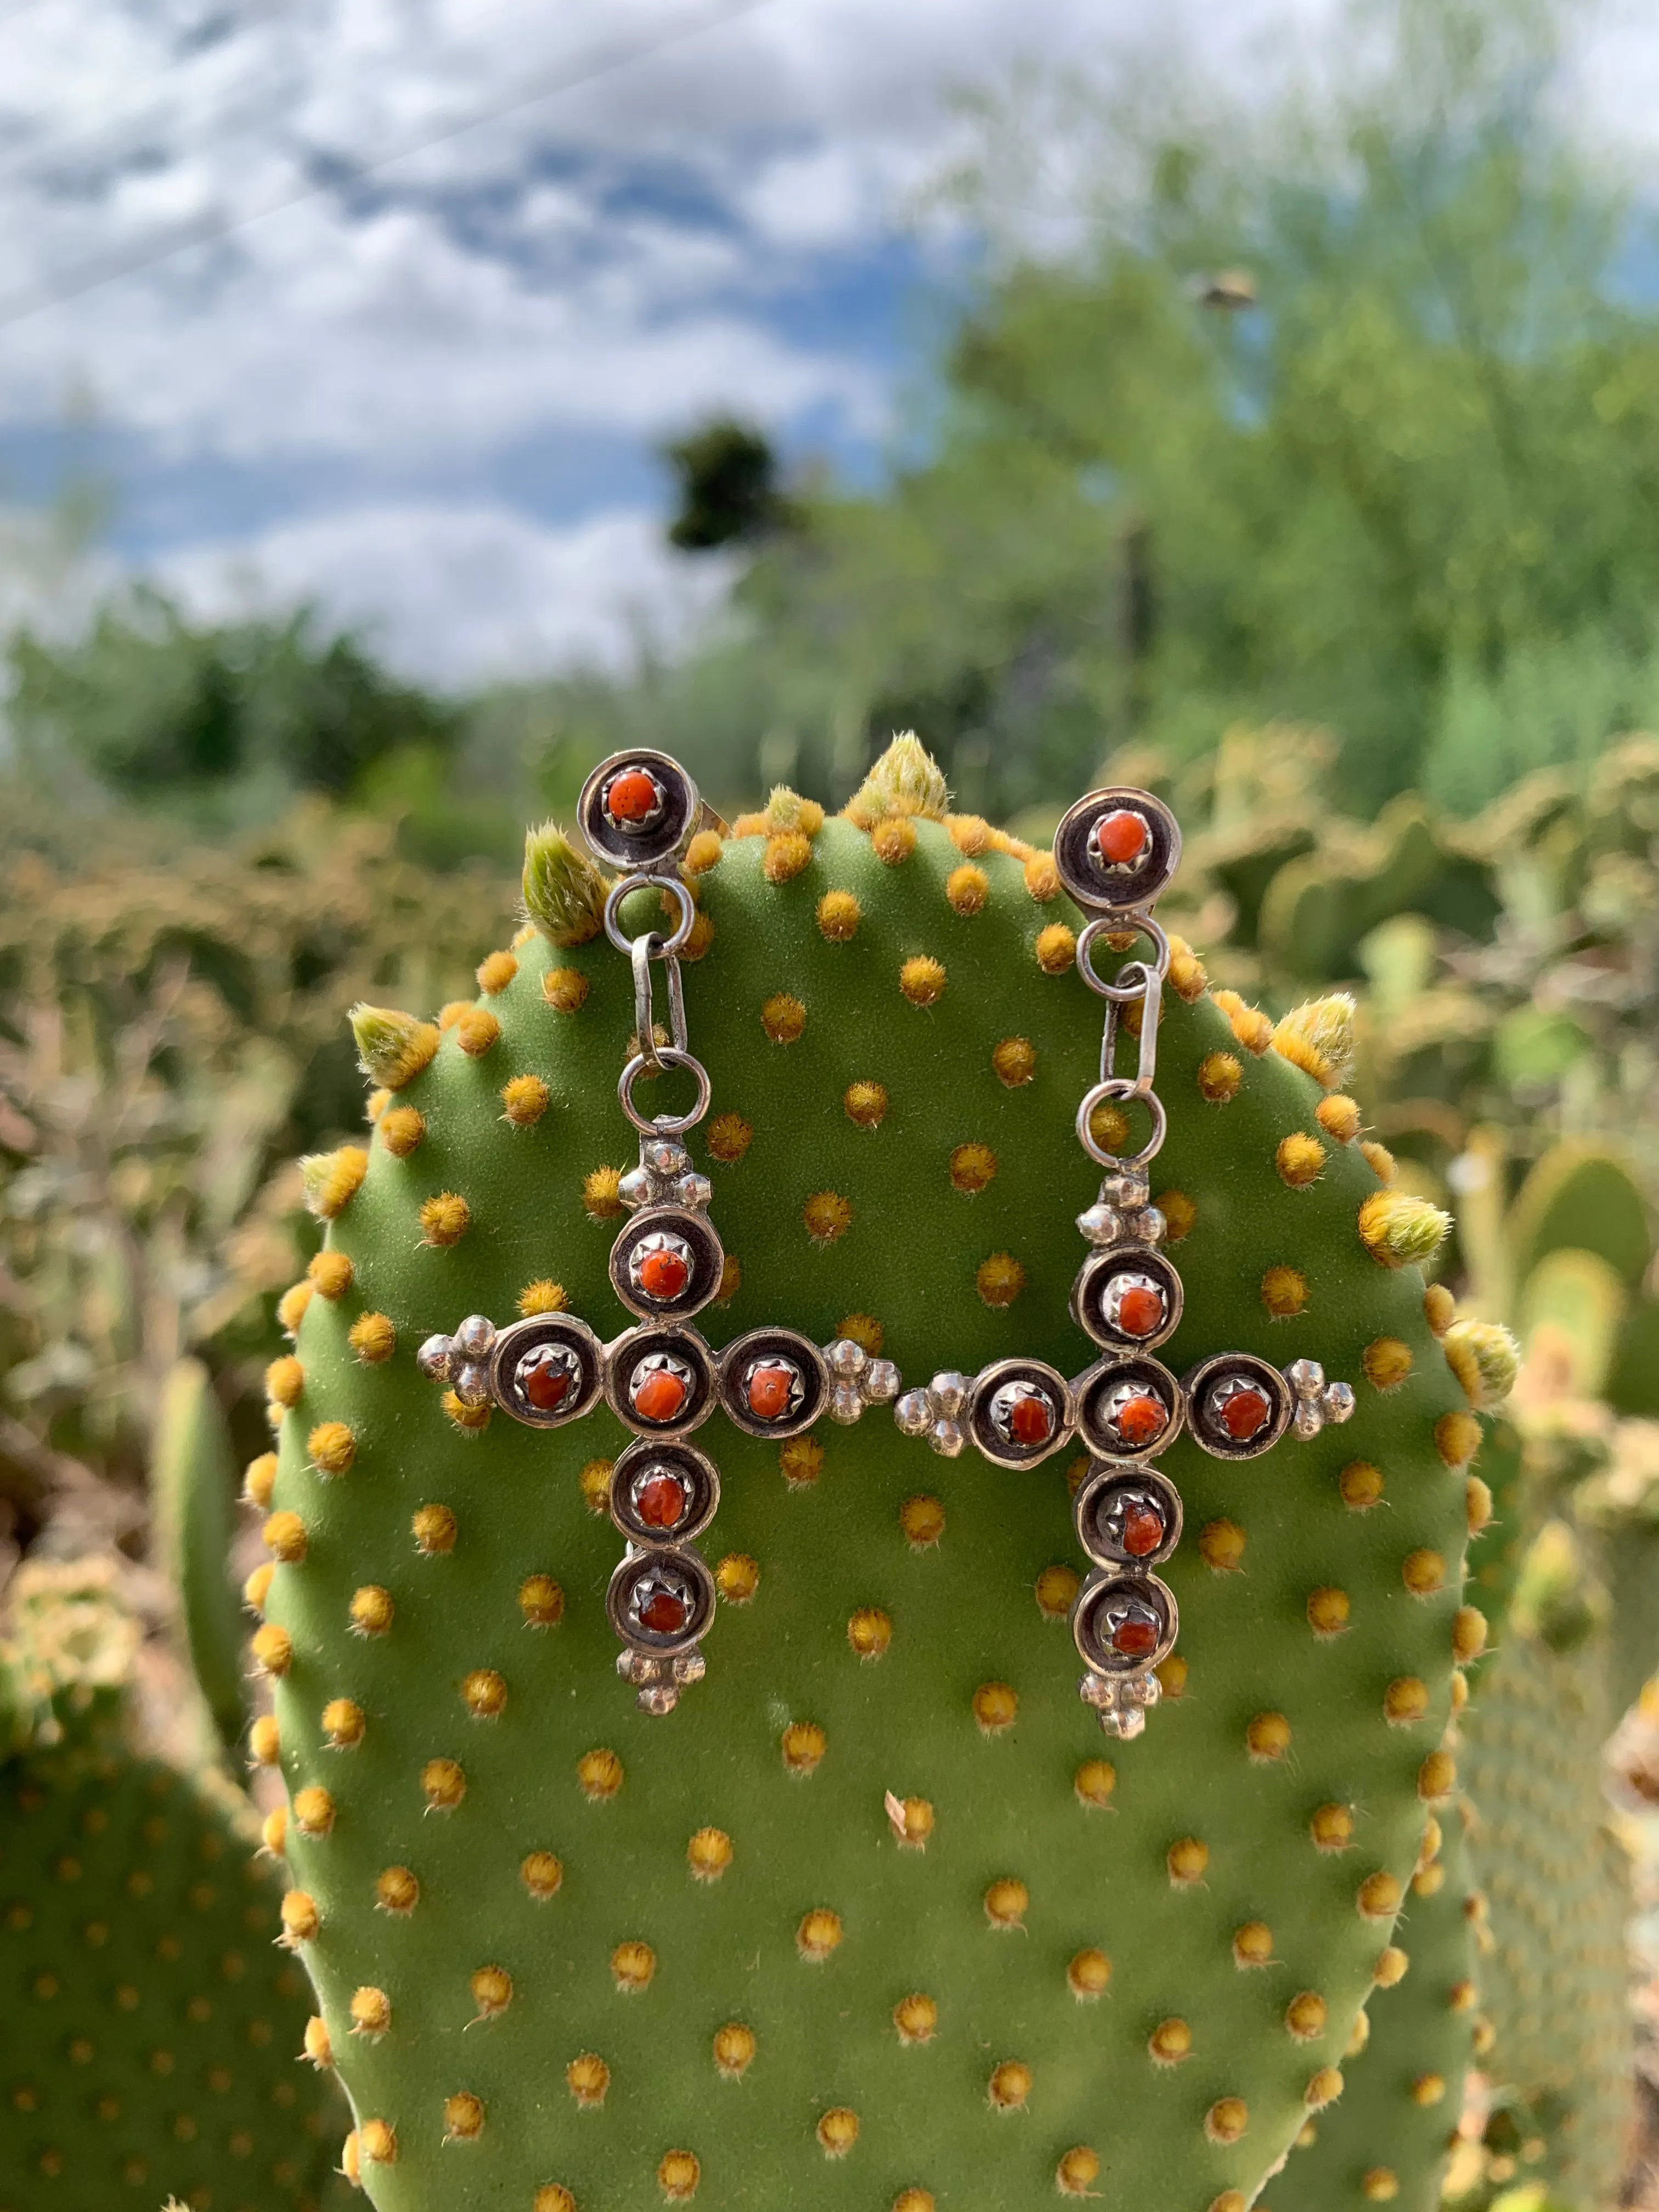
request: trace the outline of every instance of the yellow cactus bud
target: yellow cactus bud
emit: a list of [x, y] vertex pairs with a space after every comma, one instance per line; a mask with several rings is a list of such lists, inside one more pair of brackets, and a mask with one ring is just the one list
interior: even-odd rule
[[1318, 1993], [1305, 1990], [1291, 1998], [1284, 2014], [1285, 2029], [1297, 2041], [1312, 2041], [1322, 2036], [1327, 2028], [1328, 2015], [1326, 2002]]
[[720, 863], [724, 849], [724, 842], [717, 830], [705, 830], [697, 832], [690, 841], [682, 863], [683, 872], [694, 878], [708, 872]]
[[717, 2030], [713, 2039], [712, 2050], [717, 2070], [726, 2080], [739, 2080], [755, 2057], [758, 2042], [752, 2029], [741, 2023], [732, 2022]]
[[511, 1078], [500, 1092], [503, 1111], [502, 1118], [515, 1128], [534, 1127], [545, 1114], [551, 1097], [547, 1085], [537, 1075], [527, 1073]]
[[831, 1190], [813, 1194], [807, 1199], [802, 1209], [802, 1219], [814, 1243], [825, 1244], [835, 1243], [845, 1235], [853, 1220], [853, 1207], [846, 1198]]
[[582, 2054], [569, 2063], [566, 2069], [567, 2084], [579, 2107], [592, 2109], [603, 2105], [610, 2083], [610, 2069], [603, 2059], [592, 2054]]
[[988, 2084], [988, 2100], [994, 2110], [1012, 2112], [1022, 2109], [1028, 2100], [1033, 2083], [1032, 2069], [1021, 2061], [1005, 2061], [994, 2069]]
[[290, 1286], [279, 1299], [276, 1309], [276, 1318], [282, 1329], [291, 1340], [296, 1337], [305, 1313], [316, 1292], [313, 1284], [308, 1280], [301, 1280]]
[[346, 1474], [356, 1462], [356, 1439], [348, 1425], [338, 1421], [325, 1421], [313, 1427], [307, 1437], [307, 1453], [311, 1463], [319, 1474], [331, 1477]]
[[1364, 1200], [1358, 1211], [1358, 1224], [1360, 1239], [1380, 1265], [1393, 1269], [1410, 1264], [1425, 1265], [1436, 1255], [1451, 1226], [1450, 1217], [1426, 1200], [1407, 1192], [1381, 1191]]
[[1026, 1277], [1023, 1264], [1006, 1253], [996, 1253], [987, 1258], [975, 1271], [975, 1288], [983, 1304], [994, 1311], [1012, 1304], [1024, 1286]]
[[1446, 1466], [1455, 1470], [1464, 1468], [1475, 1458], [1483, 1438], [1480, 1422], [1472, 1413], [1453, 1412], [1442, 1415], [1434, 1425], [1434, 1440], [1440, 1456]]
[[1036, 1051], [1030, 1041], [1022, 1037], [1010, 1037], [1001, 1041], [993, 1048], [992, 1060], [994, 1071], [1006, 1088], [1020, 1088], [1032, 1080], [1036, 1068]]
[[971, 916], [982, 911], [989, 896], [989, 880], [983, 870], [971, 864], [964, 864], [953, 870], [946, 880], [945, 893], [948, 902], [957, 913], [964, 916]]
[[788, 994], [777, 994], [765, 1001], [761, 1010], [761, 1020], [765, 1033], [773, 1042], [785, 1045], [797, 1042], [805, 1030], [807, 1010], [799, 1000]]
[[570, 843], [557, 825], [549, 822], [526, 836], [522, 879], [523, 905], [526, 916], [557, 949], [571, 949], [590, 941], [601, 930], [607, 893], [606, 882], [592, 863]]
[[348, 1343], [360, 1362], [367, 1365], [380, 1364], [390, 1358], [395, 1348], [395, 1330], [390, 1317], [378, 1311], [360, 1315], [348, 1332]]
[[1200, 1840], [1185, 1837], [1170, 1844], [1166, 1853], [1166, 1868], [1171, 1886], [1179, 1888], [1194, 1887], [1202, 1881], [1209, 1863], [1209, 1848]]
[[912, 1004], [922, 1007], [933, 1006], [942, 995], [947, 981], [944, 964], [929, 956], [916, 956], [906, 960], [901, 966], [899, 979], [901, 991]]
[[1351, 1144], [1359, 1134], [1362, 1124], [1359, 1109], [1353, 1099], [1340, 1093], [1334, 1093], [1321, 1100], [1316, 1108], [1316, 1117], [1327, 1134], [1338, 1143]]
[[573, 1014], [580, 1010], [589, 994], [590, 986], [587, 977], [580, 970], [567, 966], [547, 970], [542, 978], [542, 993], [545, 1001], [556, 1013]]
[[949, 794], [943, 775], [913, 732], [896, 734], [886, 750], [872, 765], [848, 811], [855, 819], [854, 809], [872, 823], [890, 816], [918, 816], [943, 823], [946, 817]]
[[840, 1916], [830, 1908], [818, 1907], [809, 1911], [799, 1923], [796, 1933], [797, 1951], [803, 1961], [810, 1964], [821, 1963], [830, 1956], [842, 1941], [843, 1930]]
[[939, 2016], [938, 2004], [931, 1996], [920, 1993], [912, 1993], [901, 1999], [895, 2006], [892, 2017], [901, 2043], [908, 2046], [924, 2045], [931, 2040], [937, 2030]]
[[1400, 1338], [1381, 1337], [1369, 1344], [1363, 1353], [1361, 1365], [1367, 1380], [1380, 1391], [1387, 1392], [1403, 1383], [1412, 1371], [1414, 1358], [1409, 1346]]
[[1270, 1316], [1276, 1319], [1293, 1318], [1304, 1311], [1310, 1294], [1307, 1276], [1300, 1270], [1289, 1265], [1277, 1264], [1265, 1270], [1259, 1290], [1263, 1305]]
[[360, 1067], [374, 1084], [393, 1091], [404, 1087], [431, 1063], [441, 1040], [436, 1025], [402, 1012], [361, 1002], [351, 1008], [348, 1017], [357, 1045]]
[[1447, 1360], [1474, 1411], [1492, 1411], [1502, 1404], [1513, 1389], [1520, 1365], [1520, 1349], [1512, 1334], [1500, 1324], [1474, 1321], [1453, 1322], [1442, 1338]]
[[1077, 941], [1073, 932], [1063, 923], [1056, 922], [1045, 927], [1035, 939], [1034, 950], [1037, 964], [1045, 975], [1057, 976], [1066, 975], [1074, 964]]
[[577, 1765], [577, 1780], [583, 1795], [592, 1802], [607, 1802], [621, 1790], [624, 1778], [623, 1765], [618, 1756], [609, 1748], [595, 1748], [582, 1755]]
[[1234, 2096], [1227, 2096], [1216, 2100], [1210, 2107], [1205, 2120], [1205, 2133], [1212, 2142], [1224, 2147], [1237, 2142], [1249, 2130], [1249, 2109], [1245, 2100]]
[[752, 1141], [754, 1131], [751, 1125], [738, 1114], [729, 1112], [716, 1116], [710, 1123], [706, 1136], [707, 1147], [711, 1158], [721, 1164], [735, 1165], [744, 1158]]
[[1327, 1156], [1323, 1146], [1313, 1136], [1299, 1131], [1284, 1137], [1276, 1149], [1275, 1165], [1280, 1178], [1290, 1188], [1303, 1188], [1316, 1181], [1325, 1167]]
[[1286, 1015], [1273, 1030], [1272, 1043], [1280, 1055], [1304, 1070], [1328, 1091], [1339, 1091], [1352, 1070], [1356, 1004], [1351, 994], [1340, 993], [1304, 1003]]
[[825, 894], [819, 902], [815, 913], [821, 934], [830, 943], [848, 942], [855, 935], [861, 916], [860, 904], [855, 895], [847, 890], [835, 890]]
[[428, 1246], [447, 1248], [457, 1243], [470, 1225], [471, 1211], [466, 1199], [457, 1193], [447, 1192], [434, 1195], [422, 1203], [418, 1216], [423, 1234], [422, 1240]]
[[1211, 1103], [1228, 1103], [1237, 1094], [1242, 1083], [1243, 1072], [1241, 1064], [1232, 1054], [1217, 1051], [1207, 1054], [1199, 1066], [1196, 1080], [1200, 1095]]

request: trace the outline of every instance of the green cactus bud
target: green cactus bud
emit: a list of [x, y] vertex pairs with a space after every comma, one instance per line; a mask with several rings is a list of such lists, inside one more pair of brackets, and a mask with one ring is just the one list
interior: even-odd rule
[[[1265, 1050], [1215, 1104], [1200, 1073], [1236, 1036], [1203, 986], [1167, 995], [1158, 1049], [1170, 1133], [1152, 1180], [1186, 1286], [1172, 1368], [1231, 1346], [1352, 1382], [1355, 1419], [1241, 1468], [1180, 1438], [1160, 1462], [1184, 1495], [1188, 1536], [1167, 1568], [1182, 1631], [1144, 1742], [1108, 1742], [1079, 1698], [1066, 1613], [1084, 1563], [1071, 1521], [1072, 1452], [1021, 1474], [933, 1452], [879, 1407], [778, 1448], [717, 1417], [700, 1434], [723, 1479], [707, 1550], [720, 1596], [704, 1680], [656, 1719], [618, 1682], [604, 1593], [622, 1545], [604, 1510], [623, 1430], [604, 1409], [549, 1432], [444, 1395], [416, 1366], [422, 1336], [470, 1315], [568, 1310], [611, 1338], [623, 1324], [607, 1267], [634, 1149], [615, 1091], [635, 1014], [629, 963], [603, 944], [579, 958], [530, 943], [490, 1006], [500, 1029], [487, 1060], [445, 1049], [409, 1089], [427, 1133], [405, 1158], [376, 1144], [362, 1191], [329, 1230], [349, 1284], [303, 1312], [270, 1510], [282, 1516], [259, 1656], [273, 1680], [295, 1893], [289, 1925], [358, 2116], [351, 2157], [372, 2199], [401, 2208], [698, 2205], [974, 2203], [1036, 2212], [1109, 2176], [1115, 2202], [1175, 2206], [1251, 2202], [1305, 2121], [1310, 2077], [1334, 2065], [1413, 1873], [1423, 1825], [1417, 1778], [1450, 1712], [1466, 1498], [1437, 1433], [1473, 1419], [1425, 1318], [1420, 1277], [1376, 1266], [1356, 1223], [1376, 1179], [1356, 1146], [1336, 1144], [1316, 1179], [1287, 1183], [1279, 1148], [1317, 1123], [1318, 1084]], [[769, 875], [766, 834], [734, 836], [698, 883], [708, 947], [684, 976], [690, 1033], [714, 1093], [696, 1148], [731, 1267], [702, 1325], [715, 1345], [769, 1322], [883, 1352], [914, 1385], [1018, 1352], [1079, 1375], [1094, 1356], [1068, 1305], [1099, 1175], [1073, 1141], [1073, 1115], [1099, 1066], [1099, 1002], [1038, 940], [1083, 919], [982, 823], [936, 823], [943, 783], [908, 744], [872, 775], [882, 813], [822, 823], [805, 866]], [[502, 1085], [534, 1075], [554, 1103], [529, 1127], [502, 1119]], [[350, 1335], [364, 1310], [388, 1322], [396, 1348], [366, 1364]], [[385, 2032], [352, 2033], [360, 1990], [386, 1996]], [[465, 1207], [465, 1234], [434, 1236], [438, 1206]], [[343, 1462], [313, 1441], [331, 1425], [352, 1446]]]
[[605, 879], [589, 860], [573, 846], [558, 826], [550, 822], [526, 834], [521, 896], [526, 916], [552, 946], [571, 950], [590, 942], [601, 931], [607, 891]]
[[1273, 1049], [1313, 1077], [1327, 1091], [1341, 1091], [1353, 1070], [1357, 1006], [1351, 994], [1338, 993], [1303, 1003], [1284, 1017], [1273, 1031]]
[[1466, 1321], [1454, 1322], [1442, 1339], [1446, 1358], [1462, 1387], [1471, 1406], [1477, 1411], [1490, 1412], [1500, 1407], [1512, 1392], [1520, 1366], [1520, 1348], [1512, 1333], [1501, 1324]]
[[848, 808], [850, 817], [872, 824], [890, 816], [915, 816], [935, 822], [945, 821], [950, 795], [942, 773], [914, 732], [908, 732], [896, 735], [871, 770]]
[[1372, 1193], [1363, 1203], [1358, 1214], [1360, 1239], [1379, 1263], [1389, 1268], [1426, 1265], [1437, 1255], [1451, 1225], [1450, 1217], [1426, 1200], [1406, 1192], [1385, 1190]]
[[374, 1083], [394, 1091], [401, 1089], [429, 1064], [440, 1044], [438, 1026], [399, 1011], [360, 1003], [351, 1009], [349, 1018], [358, 1049], [360, 1066]]

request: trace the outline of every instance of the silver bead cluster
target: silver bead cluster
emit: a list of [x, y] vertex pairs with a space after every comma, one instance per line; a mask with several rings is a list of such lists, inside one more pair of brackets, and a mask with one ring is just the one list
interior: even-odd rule
[[944, 1457], [955, 1457], [962, 1452], [968, 1437], [961, 1417], [967, 1410], [975, 1379], [957, 1370], [946, 1370], [935, 1374], [927, 1386], [906, 1392], [899, 1397], [894, 1409], [896, 1424], [904, 1435], [927, 1437], [932, 1449]]
[[900, 1370], [892, 1361], [872, 1356], [864, 1346], [848, 1338], [837, 1338], [824, 1348], [824, 1358], [832, 1379], [826, 1409], [831, 1419], [844, 1426], [856, 1423], [867, 1407], [890, 1402], [897, 1395], [901, 1382]]
[[418, 1370], [427, 1380], [449, 1384], [462, 1405], [474, 1409], [490, 1403], [493, 1395], [488, 1363], [498, 1334], [489, 1317], [476, 1314], [466, 1317], [452, 1335], [433, 1334], [423, 1341], [416, 1358]]
[[1103, 1179], [1097, 1200], [1076, 1218], [1079, 1232], [1091, 1247], [1103, 1248], [1121, 1243], [1158, 1246], [1168, 1232], [1164, 1215], [1150, 1202], [1148, 1180], [1144, 1173], [1115, 1172]]
[[620, 1200], [629, 1210], [672, 1204], [698, 1211], [708, 1208], [714, 1193], [710, 1180], [693, 1168], [689, 1152], [677, 1140], [668, 1138], [647, 1138], [641, 1142], [640, 1164], [623, 1175], [617, 1186]]
[[1163, 1687], [1156, 1674], [1110, 1677], [1091, 1671], [1084, 1674], [1078, 1686], [1080, 1698], [1097, 1711], [1103, 1733], [1121, 1741], [1133, 1741], [1144, 1733], [1147, 1711], [1160, 1702]]
[[1322, 1367], [1313, 1360], [1302, 1358], [1282, 1370], [1296, 1400], [1291, 1426], [1299, 1439], [1310, 1440], [1319, 1435], [1327, 1424], [1341, 1425], [1354, 1413], [1356, 1401], [1352, 1387], [1342, 1381], [1327, 1382]]

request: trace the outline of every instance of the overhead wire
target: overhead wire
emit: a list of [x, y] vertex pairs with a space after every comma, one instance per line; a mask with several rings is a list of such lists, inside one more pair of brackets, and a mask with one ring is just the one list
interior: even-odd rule
[[[33, 282], [0, 296], [0, 330], [197, 247], [216, 242], [264, 217], [367, 179], [388, 167], [563, 92], [598, 81], [774, 3], [774, 0], [719, 0], [719, 3], [647, 36], [598, 41], [586, 54], [520, 79], [510, 96], [406, 139], [369, 160], [328, 155], [331, 172], [325, 180], [295, 183], [248, 209], [207, 213], [175, 225], [148, 244], [91, 257], [52, 280]], [[320, 159], [326, 149], [313, 148], [311, 155]]]

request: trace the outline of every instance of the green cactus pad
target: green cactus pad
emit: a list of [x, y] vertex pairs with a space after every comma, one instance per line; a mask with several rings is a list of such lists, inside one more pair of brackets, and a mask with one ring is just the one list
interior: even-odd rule
[[1476, 2015], [1475, 1934], [1484, 1924], [1485, 1900], [1469, 1890], [1462, 1811], [1449, 1807], [1437, 1816], [1443, 1829], [1439, 1850], [1417, 1875], [1395, 1933], [1403, 1972], [1397, 1982], [1375, 1991], [1350, 2040], [1340, 2100], [1310, 2119], [1283, 2173], [1271, 2181], [1255, 2212], [1364, 2212], [1368, 2205], [1393, 2203], [1400, 2212], [1438, 2212], [1442, 2186], [1456, 2135], [1474, 2035], [1488, 2033]]
[[154, 1520], [153, 1554], [179, 1595], [185, 1644], [191, 1668], [220, 1737], [227, 1747], [235, 1747], [246, 1725], [241, 1622], [231, 1586], [228, 1562], [234, 1522], [234, 1460], [228, 1428], [208, 1371], [198, 1359], [179, 1361], [166, 1379], [152, 1439], [149, 1484]]
[[215, 2212], [313, 2212], [323, 2201], [340, 2120], [333, 2085], [294, 2063], [306, 2021], [303, 1975], [273, 1941], [280, 1929], [270, 1865], [252, 1856], [258, 1826], [242, 1794], [211, 1770], [189, 1776], [131, 1752], [125, 1739], [123, 1690], [132, 1648], [130, 1627], [96, 1568], [30, 1566], [11, 1594], [15, 1642], [0, 1650], [9, 1676], [27, 1687], [28, 1745], [0, 1766], [0, 2002], [7, 2025], [0, 2069], [0, 2212], [100, 2212], [126, 2203], [149, 2209], [167, 2192]]
[[1547, 1255], [1560, 1249], [1593, 1251], [1629, 1286], [1641, 1282], [1654, 1251], [1645, 1197], [1628, 1163], [1620, 1154], [1588, 1142], [1562, 1142], [1553, 1146], [1534, 1167], [1516, 1197], [1510, 1217], [1515, 1276], [1522, 1283]]
[[1553, 2181], [1569, 2203], [1595, 2206], [1616, 2200], [1631, 2094], [1631, 2043], [1623, 1928], [1630, 1908], [1628, 1863], [1607, 1829], [1601, 1784], [1601, 1747], [1614, 1720], [1601, 1638], [1593, 1635], [1559, 1654], [1512, 1627], [1462, 1722], [1464, 1778], [1479, 1814], [1469, 1841], [1473, 1871], [1489, 1903], [1491, 1945], [1478, 1964], [1482, 1998], [1498, 2033], [1486, 2069], [1521, 2106], [1546, 2117], [1549, 2152], [1533, 2178]]
[[[1081, 1702], [1065, 1611], [1077, 1568], [1065, 1453], [1023, 1474], [933, 1455], [879, 1409], [781, 1453], [715, 1419], [700, 1434], [725, 1483], [706, 1554], [755, 1566], [708, 1637], [708, 1675], [666, 1719], [642, 1716], [617, 1677], [603, 1595], [622, 1540], [585, 1496], [581, 1470], [624, 1440], [604, 1412], [556, 1432], [458, 1427], [414, 1364], [426, 1334], [562, 1296], [606, 1337], [625, 1325], [607, 1279], [617, 1170], [635, 1158], [615, 1089], [635, 1012], [627, 963], [601, 939], [565, 951], [532, 935], [404, 1091], [397, 1157], [380, 1141], [327, 1237], [354, 1264], [351, 1290], [306, 1311], [272, 1505], [289, 1515], [264, 1630], [291, 1802], [289, 1877], [317, 1918], [301, 1948], [359, 2124], [350, 2155], [386, 2212], [644, 2212], [691, 2192], [702, 2208], [974, 2204], [1035, 2212], [1069, 2190], [1121, 2211], [1240, 2212], [1303, 2125], [1310, 2079], [1340, 2057], [1416, 1858], [1425, 1817], [1417, 1780], [1449, 1711], [1472, 1420], [1424, 1316], [1418, 1270], [1380, 1266], [1357, 1229], [1376, 1180], [1355, 1144], [1324, 1135], [1315, 1081], [1242, 1043], [1188, 960], [1167, 994], [1158, 1066], [1170, 1137], [1155, 1168], [1188, 1299], [1170, 1365], [1229, 1348], [1318, 1361], [1358, 1391], [1354, 1421], [1244, 1465], [1214, 1461], [1182, 1439], [1162, 1462], [1184, 1492], [1188, 1535], [1169, 1571], [1184, 1624], [1169, 1698], [1139, 1743], [1109, 1742]], [[890, 816], [868, 831], [799, 805], [788, 827], [716, 846], [686, 981], [692, 1043], [713, 1076], [714, 1114], [694, 1141], [740, 1283], [702, 1322], [714, 1344], [766, 1321], [830, 1337], [876, 1322], [909, 1383], [1019, 1351], [1079, 1373], [1093, 1355], [1066, 1308], [1096, 1177], [1071, 1128], [1099, 1054], [1099, 1008], [1065, 957], [1075, 925], [1045, 867], [973, 823]], [[1322, 1999], [1325, 2031], [1298, 2041], [1285, 2016], [1304, 1991]], [[337, 1746], [322, 1723], [332, 1700], [356, 1708]]]

